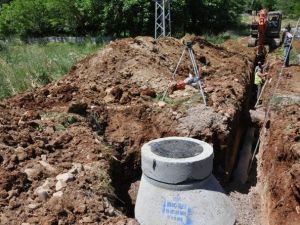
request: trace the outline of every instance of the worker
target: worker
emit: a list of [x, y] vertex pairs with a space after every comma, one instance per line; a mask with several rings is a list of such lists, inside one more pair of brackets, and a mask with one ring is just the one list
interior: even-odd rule
[[278, 17], [274, 16], [275, 17], [272, 17], [270, 22], [272, 27], [277, 28], [278, 26]]
[[284, 59], [283, 57], [284, 63], [284, 67], [288, 67], [289, 65], [290, 52], [292, 48], [292, 44], [293, 36], [290, 32], [291, 30], [291, 28], [289, 24], [286, 28], [286, 31], [283, 46], [284, 44]]
[[263, 66], [261, 62], [260, 60], [255, 68], [254, 74], [256, 74], [260, 68], [263, 72]]
[[190, 85], [194, 87], [197, 86], [199, 79], [199, 77], [193, 76], [190, 72], [188, 76], [184, 81], [184, 83], [188, 85]]
[[261, 68], [259, 68], [255, 74], [255, 83], [254, 81], [256, 88], [256, 93], [257, 99], [259, 98], [263, 82], [263, 72]]

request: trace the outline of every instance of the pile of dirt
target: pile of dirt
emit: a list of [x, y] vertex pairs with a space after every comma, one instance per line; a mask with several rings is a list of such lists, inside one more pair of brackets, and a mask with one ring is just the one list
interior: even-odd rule
[[[156, 41], [148, 36], [113, 41], [103, 49], [75, 65], [69, 73], [58, 81], [41, 88], [15, 96], [2, 102], [0, 108], [0, 224], [46, 225], [65, 224], [136, 224], [124, 215], [132, 216], [132, 200], [128, 192], [130, 186], [140, 178], [140, 149], [142, 144], [155, 138], [176, 135], [183, 135], [198, 138], [213, 144], [216, 156], [215, 163], [218, 173], [229, 174], [233, 165], [231, 153], [237, 144], [236, 130], [249, 94], [253, 59], [237, 52], [213, 45], [199, 38], [194, 39], [194, 49], [197, 62], [200, 67], [209, 105], [204, 108], [198, 90], [191, 88], [175, 92], [166, 98], [166, 103], [159, 101], [172, 78], [172, 73], [184, 47], [178, 39], [167, 38]], [[178, 73], [177, 79], [184, 79], [190, 71], [191, 64], [186, 55]], [[216, 119], [207, 118], [211, 116]]]
[[259, 176], [259, 186], [261, 191], [263, 218], [263, 224], [279, 225], [284, 224], [294, 225], [299, 224], [300, 218], [300, 145], [300, 115], [299, 111], [300, 103], [300, 66], [296, 65], [284, 69], [277, 90], [271, 99], [277, 79], [276, 78], [280, 72], [282, 63], [277, 61], [270, 67], [270, 73], [271, 83], [266, 86], [266, 92], [264, 98], [265, 102], [270, 102], [271, 108], [271, 113], [269, 121], [266, 128], [266, 135], [260, 148], [259, 161], [260, 162], [258, 170]]

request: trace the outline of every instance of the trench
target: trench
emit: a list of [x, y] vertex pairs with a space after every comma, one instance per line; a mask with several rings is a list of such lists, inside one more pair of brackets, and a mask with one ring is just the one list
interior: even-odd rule
[[[254, 162], [251, 171], [248, 171], [248, 167], [246, 165], [252, 157], [253, 152], [258, 135], [258, 127], [252, 127], [249, 111], [254, 105], [256, 101], [255, 96], [253, 93], [254, 73], [254, 69], [260, 59], [256, 58], [252, 65], [251, 82], [248, 84], [246, 94], [243, 100], [242, 109], [235, 118], [232, 127], [234, 131], [230, 135], [231, 141], [227, 144], [231, 146], [231, 150], [226, 152], [224, 156], [215, 157], [223, 160], [223, 164], [226, 170], [230, 171], [230, 174], [219, 174], [217, 170], [218, 165], [214, 165], [214, 173], [228, 195], [232, 192], [237, 191], [243, 193], [248, 193], [251, 187], [256, 186], [256, 159]], [[118, 160], [113, 160], [110, 164], [110, 173], [116, 196], [120, 201], [115, 201], [114, 206], [122, 211], [128, 218], [134, 218], [134, 208], [135, 204], [134, 200], [128, 193], [133, 185], [138, 188], [138, 181], [140, 180], [142, 172], [140, 166], [140, 155], [135, 153], [134, 153], [122, 159], [125, 146], [118, 146], [116, 149], [118, 155], [116, 156]], [[219, 146], [217, 138], [212, 140], [214, 146]]]

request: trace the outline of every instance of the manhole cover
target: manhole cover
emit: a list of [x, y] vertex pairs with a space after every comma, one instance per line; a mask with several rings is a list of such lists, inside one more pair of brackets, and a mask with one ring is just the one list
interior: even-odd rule
[[179, 140], [165, 140], [158, 142], [150, 143], [151, 149], [152, 152], [157, 155], [162, 157], [171, 158], [188, 158], [196, 156], [202, 153], [203, 152], [203, 148], [199, 143], [191, 142], [193, 141]]

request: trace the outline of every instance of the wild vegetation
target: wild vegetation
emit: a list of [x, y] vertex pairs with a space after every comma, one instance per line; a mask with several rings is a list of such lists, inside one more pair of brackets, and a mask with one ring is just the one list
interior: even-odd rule
[[100, 46], [91, 43], [75, 44], [58, 43], [38, 44], [29, 45], [25, 44], [19, 40], [15, 40], [2, 44], [2, 51], [0, 51], [0, 99], [37, 86], [44, 85], [60, 77], [68, 71], [74, 63], [95, 51]]
[[[134, 0], [53, 0], [0, 0], [0, 98], [8, 96], [40, 85], [44, 85], [66, 73], [77, 60], [89, 54], [99, 47], [90, 43], [80, 44], [41, 44], [27, 45], [19, 41], [31, 37], [58, 36], [96, 36], [113, 38], [142, 35], [153, 35], [154, 19], [154, 1]], [[296, 0], [285, 1], [281, 0], [193, 0], [172, 0], [172, 36], [180, 36], [186, 32], [203, 35], [206, 39], [216, 44], [221, 44], [225, 39], [235, 38], [241, 35], [248, 35], [248, 27], [240, 17], [242, 12], [263, 7], [274, 10], [281, 9], [293, 18], [300, 15], [300, 2]]]

